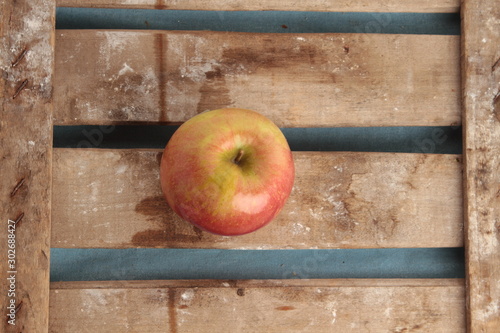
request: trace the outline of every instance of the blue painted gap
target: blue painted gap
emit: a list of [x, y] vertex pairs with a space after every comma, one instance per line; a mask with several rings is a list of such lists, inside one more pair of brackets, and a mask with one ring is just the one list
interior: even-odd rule
[[138, 9], [62, 8], [57, 8], [56, 19], [56, 29], [124, 29], [155, 30], [200, 30], [246, 32], [273, 33], [371, 33], [460, 35], [460, 14], [424, 13], [362, 13], [316, 12], [264, 11], [237, 11], [233, 12], [217, 11], [148, 10]]
[[[460, 126], [454, 127], [380, 127], [358, 128], [286, 128], [282, 129], [293, 151], [343, 151], [421, 153], [454, 154], [462, 154], [462, 132]], [[124, 126], [54, 126], [54, 148], [90, 148], [123, 149], [129, 148], [140, 149], [163, 149], [178, 126], [122, 125]]]
[[213, 250], [179, 249], [61, 249], [53, 248], [51, 252], [51, 281], [135, 280], [178, 279], [270, 279], [319, 278], [464, 278], [463, 248], [358, 249], [312, 250]]

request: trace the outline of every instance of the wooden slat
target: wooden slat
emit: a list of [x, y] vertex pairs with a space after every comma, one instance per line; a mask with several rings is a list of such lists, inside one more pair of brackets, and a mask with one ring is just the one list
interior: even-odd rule
[[464, 175], [465, 193], [465, 235], [467, 282], [468, 332], [499, 332], [500, 326], [500, 170], [500, 2], [493, 0], [478, 1], [474, 0], [465, 0], [462, 17], [463, 53], [462, 63], [464, 119], [464, 137], [465, 169]]
[[51, 284], [50, 305], [50, 332], [64, 333], [69, 332], [145, 332], [149, 333], [170, 332], [316, 332], [427, 332], [454, 333], [465, 332], [465, 303], [463, 279], [419, 280], [381, 280], [289, 280], [257, 281], [157, 281], [76, 282], [56, 283]]
[[127, 123], [180, 123], [205, 110], [231, 106], [252, 109], [265, 114], [281, 127], [378, 126], [442, 126], [457, 125], [461, 123], [460, 106], [459, 36], [351, 34], [269, 34], [217, 32], [89, 31], [68, 30], [57, 32], [55, 96], [56, 100], [55, 123], [60, 125]]
[[463, 245], [462, 228], [461, 163], [459, 155], [323, 152], [295, 152], [296, 178], [291, 196], [277, 219], [259, 231], [239, 237], [221, 237], [202, 232], [181, 220], [171, 211], [163, 198], [159, 184], [159, 161], [162, 151], [62, 149], [55, 149], [54, 163], [53, 228], [52, 246], [66, 248], [90, 248], [94, 247], [113, 248], [146, 247], [249, 249], [312, 248], [431, 247], [456, 247]]
[[306, 1], [284, 0], [207, 0], [203, 1], [191, 0], [185, 0], [181, 1], [177, 0], [58, 0], [57, 3], [59, 7], [79, 7], [124, 8], [164, 9], [179, 10], [210, 10], [243, 11], [251, 10], [260, 11], [276, 10], [291, 11], [327, 11], [350, 12], [423, 12], [427, 13], [448, 12], [459, 12], [460, 0], [418, 0], [414, 1], [382, 0], [377, 1], [363, 0], [354, 1], [346, 0], [339, 0], [335, 1], [325, 0], [310, 0]]
[[0, 217], [1, 221], [0, 240], [1, 266], [0, 279], [1, 332], [48, 332], [49, 291], [50, 222], [52, 139], [52, 78], [54, 67], [54, 27], [55, 1], [47, 0], [0, 1], [0, 188]]

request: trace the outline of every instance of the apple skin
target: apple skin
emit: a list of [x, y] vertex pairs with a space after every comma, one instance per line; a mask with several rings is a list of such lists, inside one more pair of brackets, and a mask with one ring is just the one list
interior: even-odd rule
[[266, 225], [279, 213], [289, 196], [293, 186], [295, 173], [293, 157], [286, 139], [280, 129], [269, 119], [255, 111], [233, 108], [226, 108], [201, 113], [190, 119], [179, 127], [167, 144], [162, 156], [160, 170], [161, 187], [168, 204], [180, 217], [201, 229], [219, 235], [230, 236], [250, 233]]

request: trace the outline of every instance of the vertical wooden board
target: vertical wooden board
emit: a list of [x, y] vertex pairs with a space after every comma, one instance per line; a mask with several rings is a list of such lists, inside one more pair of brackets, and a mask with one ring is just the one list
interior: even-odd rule
[[468, 332], [499, 332], [500, 328], [500, 2], [496, 0], [467, 0], [463, 2], [462, 21], [462, 31], [463, 39], [462, 58], [463, 106], [465, 170], [464, 174], [465, 192], [465, 233], [468, 319]]
[[410, 1], [388, 0], [380, 0], [376, 1], [364, 0], [353, 1], [349, 0], [339, 0], [335, 1], [325, 0], [310, 0], [306, 1], [284, 0], [205, 0], [203, 1], [195, 0], [84, 0], [58, 0], [57, 5], [63, 7], [81, 7], [134, 8], [146, 8], [180, 10], [223, 10], [227, 11], [244, 10], [267, 10], [304, 11], [340, 11], [365, 12], [459, 12], [460, 0], [418, 0]]
[[258, 284], [251, 281], [193, 281], [189, 284], [182, 281], [105, 282], [89, 283], [56, 283], [51, 290], [51, 303], [50, 332], [58, 333], [113, 332], [119, 333], [136, 332], [152, 333], [245, 332], [293, 333], [312, 332], [316, 333], [345, 332], [423, 332], [456, 333], [465, 332], [464, 308], [464, 289], [461, 280], [381, 280], [307, 280], [296, 283], [284, 281], [262, 281]]
[[49, 0], [8, 0], [0, 2], [0, 165], [0, 268], [0, 299], [1, 315], [0, 332], [48, 332], [48, 322], [50, 223], [52, 128], [52, 90], [55, 1]]

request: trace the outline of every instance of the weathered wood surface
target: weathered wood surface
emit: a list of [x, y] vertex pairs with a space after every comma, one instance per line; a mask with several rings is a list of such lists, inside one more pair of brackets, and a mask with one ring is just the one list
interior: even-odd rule
[[458, 125], [461, 121], [460, 103], [459, 36], [351, 34], [269, 34], [217, 32], [103, 31], [62, 30], [57, 32], [55, 103], [55, 124], [180, 123], [205, 110], [231, 106], [253, 109], [266, 115], [281, 127], [378, 126], [441, 126]]
[[465, 332], [464, 282], [460, 279], [394, 280], [317, 280], [205, 281], [154, 281], [64, 282], [52, 284], [50, 297], [50, 332], [58, 333], [89, 332], [145, 332], [149, 333], [170, 332], [316, 332], [427, 332], [454, 333]]
[[267, 11], [271, 10], [298, 11], [327, 11], [350, 12], [423, 12], [427, 13], [448, 12], [459, 12], [460, 0], [420, 0], [416, 1], [382, 0], [377, 1], [363, 0], [356, 1], [344, 0], [330, 1], [332, 0], [310, 0], [306, 1], [284, 0], [207, 0], [203, 1], [193, 0], [81, 0], [58, 0], [57, 5], [61, 7], [87, 7], [110, 8], [134, 8], [157, 9], [184, 10], [211, 10], [240, 11], [244, 10]]
[[[0, 178], [0, 217], [1, 221], [0, 240], [1, 264], [0, 281], [1, 332], [48, 332], [49, 293], [50, 219], [52, 141], [52, 79], [54, 64], [54, 26], [55, 2], [50, 0], [9, 0], [0, 2]], [[15, 309], [11, 310], [12, 303]]]
[[54, 158], [53, 233], [51, 246], [65, 248], [90, 248], [94, 247], [115, 248], [142, 247], [255, 249], [306, 248], [433, 247], [457, 247], [463, 245], [462, 213], [461, 157], [454, 155], [326, 152], [295, 152], [296, 178], [291, 196], [277, 219], [259, 231], [239, 237], [221, 237], [202, 232], [178, 218], [168, 206], [161, 193], [159, 175], [160, 150], [55, 149]]
[[472, 333], [481, 332], [498, 332], [500, 328], [500, 2], [493, 0], [480, 1], [467, 0], [463, 2], [462, 20], [463, 50], [462, 65], [464, 120], [464, 138], [465, 170], [464, 175], [465, 193], [465, 236], [467, 283], [468, 331]]

